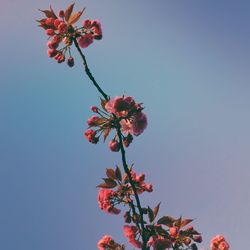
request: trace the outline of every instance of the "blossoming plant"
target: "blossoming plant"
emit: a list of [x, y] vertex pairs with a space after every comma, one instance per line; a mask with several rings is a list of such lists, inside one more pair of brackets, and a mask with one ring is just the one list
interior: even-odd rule
[[[130, 244], [134, 248], [145, 250], [151, 249], [156, 250], [172, 249], [176, 250], [185, 249], [198, 249], [197, 244], [203, 241], [201, 234], [190, 225], [193, 220], [180, 217], [176, 218], [167, 215], [157, 218], [160, 206], [160, 203], [153, 208], [142, 205], [141, 198], [141, 193], [154, 191], [152, 185], [146, 182], [144, 173], [137, 174], [133, 165], [127, 164], [125, 148], [129, 147], [132, 142], [134, 137], [141, 135], [147, 126], [147, 117], [144, 112], [144, 108], [142, 104], [137, 102], [130, 96], [117, 96], [112, 98], [107, 94], [104, 91], [96, 81], [89, 68], [84, 54], [81, 48], [85, 49], [95, 41], [102, 39], [102, 29], [99, 20], [85, 20], [81, 26], [77, 27], [76, 25], [84, 11], [73, 12], [74, 4], [70, 4], [65, 11], [61, 10], [56, 14], [52, 8], [40, 11], [46, 16], [38, 22], [40, 27], [44, 29], [49, 39], [47, 45], [48, 49], [47, 52], [48, 56], [54, 59], [59, 63], [63, 63], [67, 58], [67, 64], [70, 68], [74, 66], [74, 59], [71, 54], [71, 48], [74, 46], [81, 57], [85, 71], [91, 82], [101, 96], [100, 106], [91, 106], [91, 110], [93, 114], [87, 121], [88, 127], [85, 132], [84, 135], [89, 142], [93, 144], [97, 144], [102, 136], [105, 142], [112, 130], [114, 135], [111, 139], [108, 145], [112, 152], [120, 152], [122, 160], [122, 168], [118, 167], [106, 169], [106, 175], [102, 183], [97, 186], [99, 190], [98, 197], [98, 201], [100, 209], [110, 214], [118, 215], [122, 212], [119, 207], [123, 206], [124, 234]], [[125, 245], [119, 244], [109, 235], [105, 235], [97, 244], [98, 250], [121, 250], [125, 249]], [[229, 250], [229, 245], [223, 236], [216, 235], [211, 242], [210, 250]]]

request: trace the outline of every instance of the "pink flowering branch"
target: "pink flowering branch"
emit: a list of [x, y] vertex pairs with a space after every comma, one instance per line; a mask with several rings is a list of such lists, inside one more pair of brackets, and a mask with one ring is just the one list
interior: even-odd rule
[[[92, 105], [91, 110], [96, 114], [87, 119], [88, 128], [84, 134], [88, 141], [94, 144], [98, 143], [101, 136], [106, 140], [112, 130], [116, 134], [109, 143], [110, 150], [114, 152], [121, 151], [122, 164], [124, 172], [124, 176], [118, 166], [114, 169], [111, 168], [106, 170], [106, 178], [103, 178], [104, 182], [99, 185], [98, 202], [101, 209], [111, 214], [120, 214], [121, 210], [117, 207], [121, 204], [128, 208], [124, 215], [124, 219], [126, 224], [123, 229], [125, 236], [134, 247], [144, 250], [162, 250], [166, 249], [181, 250], [198, 250], [196, 243], [202, 242], [202, 235], [191, 226], [187, 226], [193, 221], [191, 219], [175, 218], [168, 216], [163, 216], [156, 221], [160, 206], [160, 203], [153, 209], [141, 206], [140, 195], [144, 192], [153, 192], [152, 185], [145, 182], [145, 174], [141, 174], [137, 175], [131, 166], [127, 164], [125, 147], [127, 147], [133, 142], [133, 136], [140, 136], [147, 126], [147, 118], [143, 111], [142, 103], [136, 103], [131, 96], [118, 96], [111, 99], [96, 81], [90, 70], [85, 55], [80, 48], [86, 48], [96, 40], [100, 40], [102, 37], [101, 23], [97, 20], [85, 20], [80, 28], [74, 26], [81, 16], [84, 10], [73, 13], [74, 4], [70, 4], [65, 11], [59, 10], [58, 17], [50, 6], [50, 10], [40, 10], [45, 14], [45, 18], [38, 20], [39, 26], [43, 28], [50, 39], [47, 44], [48, 48], [47, 52], [48, 56], [55, 59], [58, 63], [62, 63], [67, 59], [67, 63], [69, 67], [74, 67], [74, 59], [71, 54], [71, 46], [74, 44], [82, 60], [85, 72], [94, 86], [101, 95], [101, 108]], [[105, 235], [98, 243], [99, 250], [124, 250], [126, 246], [116, 243], [110, 235]], [[218, 235], [211, 240], [211, 250], [229, 250], [229, 245], [223, 236]], [[146, 214], [149, 219], [144, 219]]]

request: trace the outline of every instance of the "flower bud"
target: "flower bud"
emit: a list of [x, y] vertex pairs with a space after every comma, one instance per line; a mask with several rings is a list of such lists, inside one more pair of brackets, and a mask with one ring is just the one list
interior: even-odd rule
[[47, 52], [48, 57], [52, 57], [51, 58], [56, 56], [57, 54], [57, 50], [53, 49], [48, 49]]
[[90, 126], [96, 126], [99, 119], [99, 117], [95, 115], [91, 116], [87, 121], [88, 126], [92, 127]]
[[65, 56], [61, 54], [58, 58], [57, 61], [59, 63], [61, 63], [65, 61]]
[[128, 136], [124, 138], [123, 141], [124, 146], [127, 147], [131, 144], [133, 140], [133, 137], [130, 133], [127, 135]]
[[120, 150], [120, 146], [118, 142], [119, 141], [113, 140], [111, 140], [109, 144], [109, 146], [110, 150], [114, 152], [118, 152]]
[[56, 34], [55, 33], [53, 29], [48, 29], [47, 28], [46, 33], [48, 36], [52, 36]]
[[144, 182], [145, 178], [145, 174], [143, 173], [141, 174], [136, 177], [136, 181], [139, 182]]
[[49, 26], [54, 26], [54, 23], [55, 19], [53, 18], [48, 18], [45, 20], [45, 24]]
[[90, 109], [95, 113], [99, 112], [98, 111], [98, 108], [95, 106], [91, 106]]
[[152, 192], [153, 191], [153, 187], [152, 184], [146, 184], [145, 187], [144, 187], [147, 192]]
[[67, 65], [70, 67], [73, 67], [74, 65], [74, 58], [71, 56], [70, 56], [67, 61]]
[[194, 241], [200, 243], [202, 242], [202, 236], [200, 235], [194, 235], [193, 238]]
[[47, 43], [48, 48], [52, 49], [56, 49], [59, 45], [57, 42], [53, 42], [53, 39], [51, 40]]
[[59, 24], [58, 29], [60, 33], [66, 33], [67, 31], [67, 24], [63, 22]]
[[54, 25], [57, 29], [58, 27], [62, 22], [63, 24], [63, 21], [59, 19], [55, 19], [54, 24]]
[[184, 243], [187, 247], [191, 242], [191, 239], [189, 238], [185, 238]]
[[169, 233], [171, 237], [175, 238], [177, 236], [178, 232], [178, 228], [176, 227], [170, 227], [169, 229]]

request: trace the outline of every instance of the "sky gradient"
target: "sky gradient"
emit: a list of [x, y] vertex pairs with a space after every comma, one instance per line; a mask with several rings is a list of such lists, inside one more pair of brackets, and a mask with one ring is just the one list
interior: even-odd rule
[[[194, 224], [203, 234], [204, 242], [200, 245], [207, 248], [211, 237], [219, 233], [224, 234], [230, 243], [232, 250], [246, 249], [249, 244], [250, 204], [249, 180], [250, 176], [250, 85], [250, 49], [249, 16], [250, 2], [245, 1], [217, 0], [203, 1], [193, 0], [185, 1], [177, 0], [155, 1], [88, 0], [76, 2], [78, 8], [87, 7], [84, 18], [99, 19], [103, 26], [104, 40], [94, 42], [85, 52], [91, 69], [100, 85], [112, 96], [125, 94], [134, 96], [137, 101], [144, 103], [149, 122], [147, 130], [135, 140], [128, 150], [128, 163], [135, 163], [136, 172], [145, 172], [147, 180], [153, 183], [154, 193], [142, 195], [143, 204], [153, 206], [162, 201], [160, 215], [182, 216], [196, 219]], [[96, 186], [104, 174], [106, 168], [120, 164], [119, 154], [113, 153], [103, 144], [91, 145], [83, 138], [82, 133], [86, 127], [85, 122], [90, 115], [89, 106], [98, 103], [97, 93], [81, 69], [80, 60], [76, 57], [76, 67], [70, 69], [65, 64], [59, 65], [46, 56], [46, 37], [41, 29], [37, 28], [34, 20], [42, 16], [36, 9], [45, 9], [51, 4], [56, 9], [65, 8], [70, 1], [2, 0], [1, 5], [2, 11], [0, 19], [1, 36], [0, 125], [0, 250], [89, 250], [96, 249], [96, 242], [105, 234], [111, 234], [118, 242], [127, 243], [120, 230], [123, 224], [122, 217], [108, 215], [98, 209]]]

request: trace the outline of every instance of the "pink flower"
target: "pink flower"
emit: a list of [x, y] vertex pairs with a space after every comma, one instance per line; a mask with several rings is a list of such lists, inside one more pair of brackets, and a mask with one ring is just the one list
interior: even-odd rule
[[211, 250], [228, 250], [230, 247], [228, 243], [225, 239], [224, 236], [220, 235], [216, 235], [216, 236], [212, 238], [210, 246], [211, 248]]
[[126, 120], [125, 119], [120, 122], [122, 128], [122, 132], [126, 134], [130, 133], [136, 136], [138, 136], [146, 129], [147, 125], [147, 118], [145, 114], [146, 113], [140, 112], [139, 113], [135, 113], [135, 114], [131, 116], [132, 117]]
[[98, 199], [99, 207], [103, 210], [111, 214], [118, 214], [122, 211], [119, 209], [115, 208], [112, 204], [113, 200], [114, 202], [114, 196], [115, 198], [116, 194], [113, 190], [105, 189], [101, 188], [99, 191], [98, 195]]
[[[135, 172], [132, 169], [130, 172], [132, 180], [133, 180], [138, 194], [141, 194], [146, 191], [147, 192], [152, 192], [153, 190], [152, 184], [149, 184], [145, 183], [145, 175], [146, 174], [142, 173], [141, 174], [137, 176]], [[130, 188], [130, 185], [129, 186]]]
[[101, 239], [100, 239], [97, 246], [98, 246], [99, 250], [106, 250], [106, 249], [114, 244], [114, 241], [111, 236], [107, 235], [106, 235]]
[[142, 247], [142, 243], [138, 240], [136, 240], [136, 235], [138, 230], [137, 227], [133, 226], [131, 226], [125, 225], [123, 229], [125, 237], [129, 239], [128, 240], [133, 246], [137, 248], [141, 248]]
[[108, 112], [112, 114], [112, 113], [117, 115], [118, 117], [122, 116], [126, 116], [129, 111], [134, 108], [135, 102], [133, 98], [129, 96], [126, 97], [122, 96], [118, 96], [116, 97], [111, 99], [106, 103], [105, 108]]
[[93, 36], [89, 34], [84, 34], [86, 35], [81, 36], [78, 41], [80, 47], [84, 48], [88, 47], [91, 43], [93, 43], [94, 38], [93, 37]]
[[169, 233], [171, 237], [175, 238], [177, 236], [178, 232], [178, 227], [177, 227], [173, 226], [175, 227], [170, 227], [169, 229]]
[[100, 40], [102, 37], [102, 31], [100, 22], [97, 20], [92, 20], [94, 21], [89, 20], [85, 20], [83, 23], [83, 27], [85, 30], [84, 29], [85, 34], [79, 38], [78, 42], [80, 47], [84, 48], [88, 47], [92, 42], [93, 44], [94, 39]]

